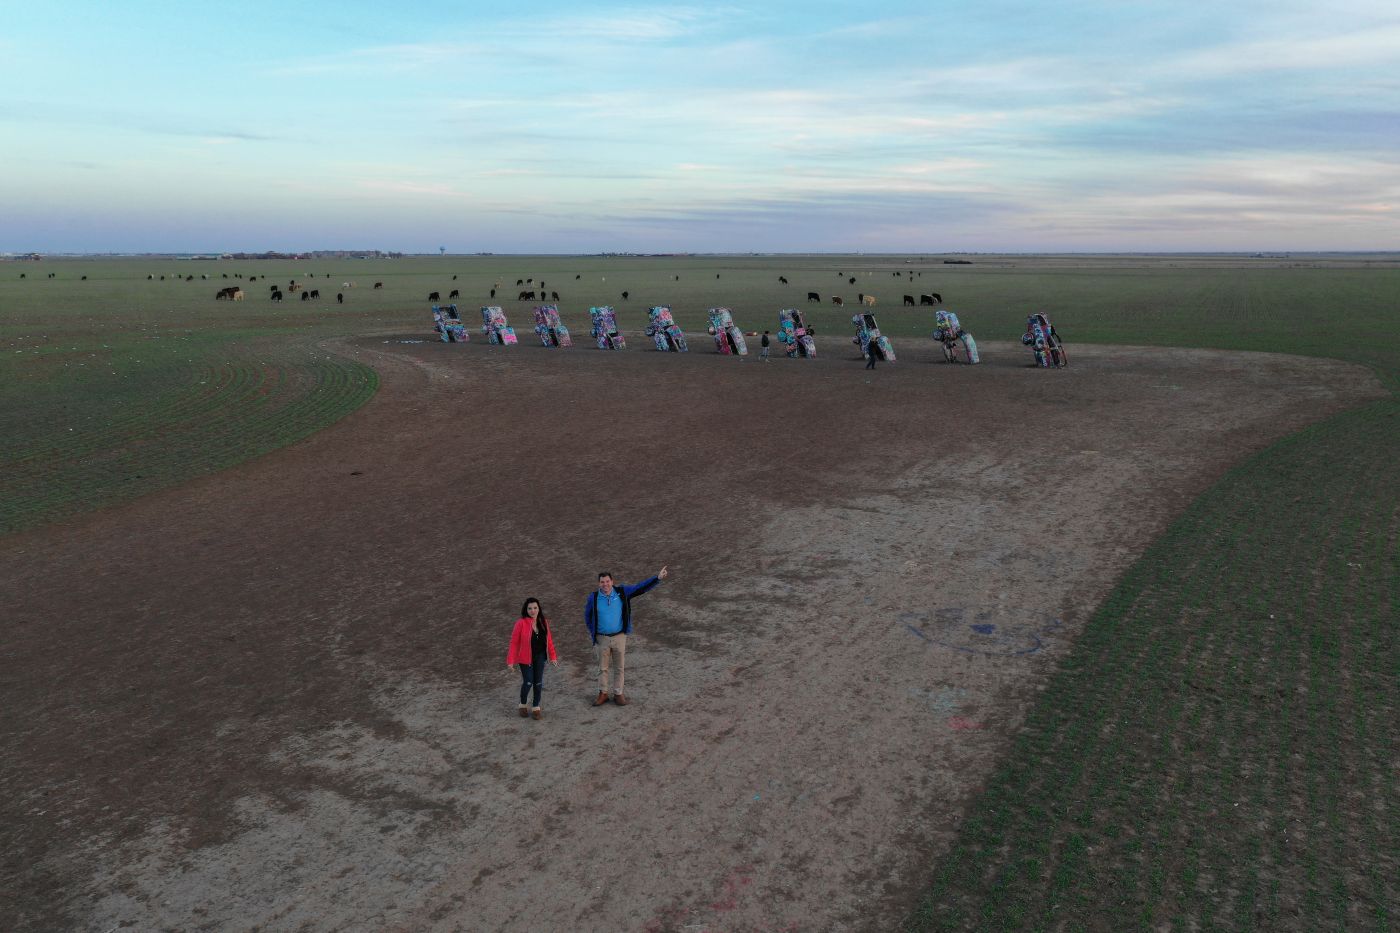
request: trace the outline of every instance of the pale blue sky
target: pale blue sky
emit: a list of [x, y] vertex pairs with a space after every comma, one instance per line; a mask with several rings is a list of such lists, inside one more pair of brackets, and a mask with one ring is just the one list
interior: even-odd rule
[[347, 248], [467, 252], [725, 251], [1079, 251], [1400, 249], [1400, 3], [1363, 0], [1197, 3], [1190, 0], [740, 3], [725, 6], [493, 3], [46, 2], [2, 2], [0, 20], [0, 251], [168, 251]]

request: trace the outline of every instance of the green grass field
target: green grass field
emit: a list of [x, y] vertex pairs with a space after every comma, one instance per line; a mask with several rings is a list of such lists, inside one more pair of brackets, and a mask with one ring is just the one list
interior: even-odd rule
[[[910, 929], [1390, 929], [1400, 922], [1400, 786], [1395, 773], [1400, 721], [1400, 544], [1400, 394], [1294, 434], [1238, 467], [1190, 508], [1131, 570], [1088, 624], [941, 864]], [[880, 324], [895, 340], [928, 339], [932, 313], [900, 306], [902, 295], [938, 291], [980, 341], [1018, 338], [1028, 310], [1047, 310], [1073, 352], [1080, 343], [1196, 346], [1328, 356], [1370, 365], [1393, 392], [1400, 392], [1400, 267], [1391, 262], [1333, 260], [1309, 263], [1220, 258], [979, 258], [970, 266], [879, 257], [623, 258], [437, 257], [369, 262], [52, 261], [0, 265], [0, 533], [13, 532], [158, 489], [294, 442], [353, 410], [375, 391], [372, 371], [318, 349], [318, 340], [343, 333], [429, 333], [427, 292], [460, 288], [469, 326], [480, 303], [500, 303], [527, 336], [531, 303], [515, 302], [516, 278], [533, 278], [560, 292], [565, 323], [585, 334], [589, 304], [614, 304], [625, 329], [640, 329], [649, 303], [670, 303], [686, 330], [701, 330], [706, 306], [726, 304], [744, 329], [774, 329], [779, 307], [810, 307], [824, 353], [839, 357], [853, 310], [806, 304], [805, 293], [877, 296]], [[247, 284], [246, 302], [214, 302], [224, 274], [304, 280], [327, 296], [318, 304], [268, 301], [263, 281]]]

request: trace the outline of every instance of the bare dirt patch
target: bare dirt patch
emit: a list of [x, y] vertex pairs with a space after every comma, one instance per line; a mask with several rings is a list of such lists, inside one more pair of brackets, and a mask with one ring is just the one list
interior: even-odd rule
[[[356, 415], [305, 442], [242, 467], [70, 523], [0, 541], [0, 576], [8, 609], [0, 658], [1, 775], [6, 927], [763, 930], [890, 927], [902, 914], [1047, 675], [1111, 583], [1173, 515], [1235, 460], [1286, 432], [1382, 392], [1366, 370], [1330, 362], [1264, 355], [1071, 346], [1072, 369], [1036, 371], [1020, 346], [988, 344], [981, 368], [944, 366], [929, 347], [903, 340], [900, 361], [867, 374], [835, 338], [816, 362], [481, 346], [366, 339], [340, 347], [381, 370], [381, 393]], [[588, 706], [595, 682], [580, 606], [600, 568], [633, 583], [665, 563], [675, 576], [639, 602], [628, 658], [629, 708]], [[524, 596], [539, 596], [554, 619], [563, 665], [548, 672], [542, 723], [515, 716], [516, 675], [503, 670], [508, 629]]]

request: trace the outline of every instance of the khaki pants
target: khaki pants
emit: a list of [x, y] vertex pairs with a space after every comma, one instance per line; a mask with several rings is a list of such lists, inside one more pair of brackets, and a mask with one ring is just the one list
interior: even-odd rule
[[[624, 675], [626, 640], [626, 633], [621, 633], [614, 635], [598, 635], [595, 650], [599, 664], [600, 692], [620, 694], [624, 693]], [[610, 670], [613, 658], [616, 658], [616, 686], [610, 690]]]

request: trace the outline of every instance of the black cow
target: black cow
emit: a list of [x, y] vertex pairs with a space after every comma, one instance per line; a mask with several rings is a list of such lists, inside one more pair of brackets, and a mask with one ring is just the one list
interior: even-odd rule
[[455, 273], [452, 277], [452, 280], [456, 281], [458, 277]]
[[577, 280], [581, 279], [581, 275], [580, 274], [576, 274], [575, 279]]
[[782, 284], [789, 284], [787, 279], [783, 276], [779, 276], [779, 282]]
[[271, 300], [279, 302], [283, 300], [283, 294], [281, 291], [274, 288], [270, 295]]
[[310, 300], [311, 294], [309, 291], [303, 291], [301, 294], [301, 300], [304, 302]]
[[629, 292], [624, 290], [621, 294], [622, 300], [628, 300], [629, 296]]
[[383, 289], [383, 282], [375, 282], [372, 289]]
[[556, 303], [561, 300], [557, 291], [551, 291], [551, 300]]
[[935, 302], [932, 295], [921, 294], [919, 297], [919, 302], [920, 306], [933, 306]]
[[147, 279], [148, 280], [154, 280], [154, 275], [152, 274], [148, 274]]
[[343, 293], [337, 293], [337, 304], [344, 304], [344, 297]]
[[459, 289], [452, 289], [449, 294], [449, 299], [455, 299], [459, 297]]
[[309, 297], [312, 299], [319, 299], [319, 290], [312, 289], [309, 293]]
[[832, 296], [831, 300], [834, 305], [840, 306], [844, 305], [843, 299], [839, 296]]
[[519, 292], [517, 299], [521, 301], [528, 300], [535, 300], [535, 293], [532, 289], [531, 291], [523, 291]]
[[819, 294], [815, 292], [807, 292], [807, 302], [820, 302], [821, 299]]
[[915, 306], [914, 296], [905, 294], [903, 297], [903, 304], [906, 306]]
[[80, 279], [84, 281], [88, 279], [87, 275], [82, 275]]
[[854, 284], [856, 280], [855, 277], [850, 277], [848, 280], [848, 284]]
[[932, 293], [931, 296], [936, 303], [942, 303], [943, 299], [939, 293]]
[[280, 287], [275, 284], [271, 284], [269, 287], [271, 292], [272, 291], [278, 291]]
[[516, 286], [520, 286], [524, 284], [524, 280], [522, 279], [517, 279], [516, 283]]
[[493, 288], [490, 291], [490, 297], [494, 299], [496, 295], [496, 290], [497, 289]]
[[533, 284], [533, 278], [528, 278], [525, 280], [526, 284]]
[[228, 277], [227, 273], [223, 273], [221, 277], [227, 279]]
[[432, 301], [439, 301], [440, 297], [439, 292], [433, 290], [428, 296], [427, 300]]

